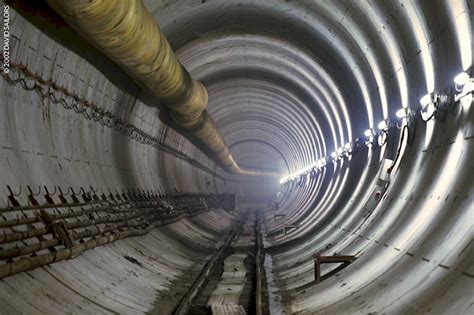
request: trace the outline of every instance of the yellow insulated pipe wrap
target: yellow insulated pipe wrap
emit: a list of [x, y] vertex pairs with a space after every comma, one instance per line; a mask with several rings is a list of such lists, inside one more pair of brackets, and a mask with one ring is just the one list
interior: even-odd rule
[[165, 37], [161, 32], [154, 19], [140, 0], [48, 0], [49, 4], [74, 28], [83, 36], [131, 75], [135, 81], [145, 88], [160, 101], [188, 120], [197, 120], [207, 104], [207, 91], [199, 82], [193, 81], [188, 73], [179, 62]]
[[200, 141], [223, 168], [232, 173], [251, 175], [262, 175], [261, 173], [244, 171], [238, 167], [233, 158], [214, 122], [205, 109], [208, 101], [207, 91], [201, 83], [192, 79], [190, 75], [179, 62], [164, 35], [160, 30], [153, 17], [147, 10], [141, 0], [47, 0], [50, 5], [77, 31], [122, 68], [141, 86], [145, 88], [155, 97], [169, 108], [172, 119], [181, 127], [189, 131]]

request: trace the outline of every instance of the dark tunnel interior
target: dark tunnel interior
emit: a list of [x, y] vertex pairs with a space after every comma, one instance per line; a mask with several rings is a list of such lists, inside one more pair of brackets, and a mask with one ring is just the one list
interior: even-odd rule
[[[0, 90], [0, 314], [474, 314], [474, 211], [473, 0], [1, 0], [3, 23]], [[180, 99], [161, 86], [182, 79]], [[124, 46], [137, 53], [119, 54]]]

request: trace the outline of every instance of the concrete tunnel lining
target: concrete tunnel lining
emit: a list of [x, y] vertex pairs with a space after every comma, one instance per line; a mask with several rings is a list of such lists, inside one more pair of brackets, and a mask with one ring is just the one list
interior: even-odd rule
[[[154, 99], [139, 87], [117, 66], [68, 27], [44, 1], [0, 1], [2, 5], [10, 4], [10, 78], [25, 78], [26, 86], [8, 81], [4, 71], [0, 84], [0, 209], [9, 207], [7, 184], [16, 192], [23, 186], [19, 201], [27, 205], [26, 184], [36, 191], [38, 187], [89, 188], [108, 190], [143, 190], [165, 195], [177, 192], [237, 195], [237, 212], [216, 209], [155, 228], [144, 236], [127, 238], [83, 252], [79, 256], [0, 279], [0, 313], [170, 313], [216, 249], [238, 223], [238, 212], [248, 207], [260, 209], [267, 276], [271, 313], [304, 314], [471, 314], [474, 308], [473, 186], [474, 114], [471, 92], [457, 102], [453, 77], [464, 70], [472, 76], [473, 24], [473, 1], [368, 1], [143, 0], [187, 70], [209, 90], [208, 110], [239, 163], [255, 170], [274, 171], [285, 177], [352, 142], [351, 156], [328, 161], [325, 167], [282, 185], [276, 180], [241, 177], [227, 173], [190, 141], [168, 125], [162, 107], [150, 106]], [[48, 92], [48, 85], [32, 79], [13, 65], [21, 65], [44, 80], [54, 82], [153, 137], [156, 145], [135, 140], [120, 131], [85, 117], [30, 88], [36, 84]], [[379, 120], [397, 121], [396, 112], [401, 108], [410, 108], [408, 134], [387, 188], [374, 207], [369, 205], [385, 158], [394, 160], [404, 130], [391, 125], [385, 146], [364, 145], [364, 129], [377, 127]], [[356, 261], [319, 284], [314, 284], [313, 253], [355, 255]], [[449, 96], [446, 107], [427, 123], [419, 119], [419, 100], [426, 92]], [[322, 274], [330, 273], [336, 266], [322, 265]], [[298, 227], [283, 234], [286, 225]], [[9, 219], [7, 214], [0, 215], [0, 222]], [[3, 234], [13, 230], [1, 228]]]

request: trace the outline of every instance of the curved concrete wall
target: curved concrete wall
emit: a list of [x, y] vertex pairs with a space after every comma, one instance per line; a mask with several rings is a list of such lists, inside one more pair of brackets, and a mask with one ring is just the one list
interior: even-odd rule
[[1, 305], [3, 314], [28, 313], [34, 314], [71, 313], [106, 314], [115, 313], [138, 314], [152, 311], [157, 314], [170, 313], [179, 302], [181, 297], [192, 286], [192, 281], [200, 272], [211, 255], [224, 239], [233, 218], [223, 211], [212, 212], [155, 229], [144, 237], [126, 239], [88, 251], [74, 259], [60, 262], [3, 279], [0, 286]]
[[[433, 1], [313, 1], [187, 0], [167, 1], [145, 1], [185, 67], [209, 89], [209, 111], [241, 166], [280, 172], [283, 176], [303, 168], [350, 142], [354, 148], [351, 157], [332, 162], [308, 179], [283, 184], [255, 179], [243, 179], [225, 173], [185, 138], [167, 126], [167, 114], [116, 67], [65, 25], [44, 3], [11, 4], [11, 62], [25, 66], [33, 74], [56, 83], [159, 140], [160, 148], [139, 142], [54, 101], [51, 97], [41, 98], [41, 91], [48, 91], [48, 83], [36, 81], [40, 87], [32, 90], [35, 80], [25, 78], [24, 85], [0, 79], [0, 160], [0, 188], [7, 197], [6, 184], [16, 190], [20, 186], [96, 187], [105, 190], [129, 188], [163, 192], [180, 191], [213, 193], [230, 192], [255, 202], [279, 201], [278, 210], [265, 210], [265, 242], [272, 260], [273, 285], [279, 293], [272, 297], [277, 307], [289, 313], [413, 313], [472, 314], [474, 279], [472, 156], [474, 118], [471, 94], [458, 103], [448, 100], [448, 112], [427, 123], [411, 118], [403, 151], [392, 173], [387, 191], [374, 207], [367, 206], [384, 158], [394, 159], [402, 137], [400, 128], [390, 128], [387, 145], [366, 147], [363, 138], [364, 129], [373, 128], [384, 118], [396, 122], [395, 112], [402, 107], [418, 112], [420, 98], [429, 92], [451, 97], [457, 93], [452, 78], [461, 71], [472, 71], [473, 31], [473, 4], [465, 0]], [[166, 294], [171, 280], [186, 281], [185, 269], [192, 265], [193, 259], [206, 260], [206, 253], [194, 253], [200, 235], [206, 238], [201, 245], [209, 252], [234, 221], [221, 210], [158, 229], [142, 239], [125, 240], [84, 253], [81, 257], [1, 280], [2, 304], [13, 312], [52, 311], [70, 303], [71, 311], [98, 312], [144, 312], [153, 308], [154, 293]], [[314, 285], [312, 256], [317, 250], [327, 254], [357, 255], [358, 259], [337, 275]], [[126, 277], [124, 285], [111, 285], [124, 274], [121, 268], [138, 273], [137, 279]], [[119, 258], [130, 251], [147, 269]], [[45, 303], [50, 283], [54, 283], [55, 301]], [[162, 275], [172, 262], [178, 265], [168, 280]], [[285, 235], [282, 231], [287, 224], [300, 226]], [[12, 68], [10, 79], [16, 79], [21, 71]], [[109, 272], [100, 267], [112, 261]], [[85, 270], [92, 275], [84, 285]], [[274, 213], [285, 214], [275, 220]], [[144, 254], [136, 252], [139, 244]], [[3, 207], [8, 199], [0, 198]], [[67, 107], [74, 102], [68, 97]]]

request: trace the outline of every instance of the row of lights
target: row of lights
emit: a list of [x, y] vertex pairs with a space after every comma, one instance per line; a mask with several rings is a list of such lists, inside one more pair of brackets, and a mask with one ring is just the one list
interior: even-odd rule
[[311, 172], [317, 171], [321, 169], [326, 166], [327, 162], [327, 158], [321, 158], [319, 160], [296, 172], [284, 177], [280, 180], [280, 184], [284, 184], [299, 178], [301, 176], [307, 174]]
[[[280, 180], [280, 184], [286, 184], [286, 183], [297, 179], [301, 176], [313, 172], [317, 172], [324, 168], [329, 161], [337, 161], [345, 157], [349, 157], [352, 152], [353, 145], [350, 141], [342, 147], [331, 153], [330, 157], [324, 157], [300, 170], [284, 177]], [[365, 144], [370, 147], [374, 142], [376, 137], [378, 136], [379, 145], [384, 145], [390, 126], [390, 121], [386, 118], [377, 125], [378, 130], [370, 129], [365, 130], [364, 134], [365, 138]], [[430, 120], [438, 109], [439, 96], [438, 96], [433, 93], [428, 93], [420, 99], [420, 113], [423, 120], [426, 121]], [[454, 77], [454, 82], [456, 85], [456, 90], [461, 93], [455, 96], [455, 101], [457, 101], [462, 97], [474, 91], [474, 81], [467, 72], [463, 72]], [[396, 117], [398, 118], [397, 127], [399, 122], [401, 122], [401, 126], [407, 124], [410, 113], [409, 108], [401, 108], [396, 113]]]

